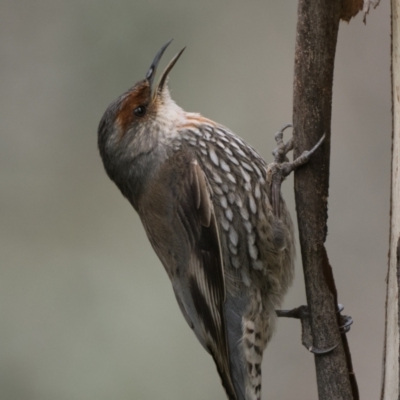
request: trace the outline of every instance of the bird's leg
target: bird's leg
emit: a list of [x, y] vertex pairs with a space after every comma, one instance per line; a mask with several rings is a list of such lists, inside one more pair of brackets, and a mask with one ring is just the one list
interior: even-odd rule
[[[338, 345], [338, 343], [328, 348], [324, 349], [320, 349], [313, 346], [313, 342], [311, 330], [310, 320], [310, 316], [309, 311], [307, 306], [303, 305], [303, 306], [298, 307], [291, 310], [276, 310], [277, 317], [281, 317], [292, 318], [300, 319], [302, 328], [302, 344], [311, 352], [317, 355], [325, 354], [330, 352], [335, 349]], [[346, 334], [350, 329], [350, 325], [354, 322], [350, 316], [340, 315], [341, 319], [341, 326], [339, 326], [339, 330], [341, 334]], [[340, 304], [338, 304], [338, 314], [345, 308]]]
[[291, 162], [290, 163], [287, 157], [287, 153], [292, 150], [293, 150], [294, 144], [293, 138], [289, 139], [286, 145], [283, 140], [283, 132], [288, 128], [293, 126], [290, 124], [286, 124], [275, 135], [277, 146], [272, 153], [274, 157], [274, 162], [268, 165], [270, 178], [271, 194], [271, 203], [275, 214], [279, 219], [280, 215], [280, 190], [282, 182], [292, 171], [308, 162], [312, 155], [320, 147], [325, 137], [325, 133], [315, 146], [311, 150], [303, 152], [301, 156]]

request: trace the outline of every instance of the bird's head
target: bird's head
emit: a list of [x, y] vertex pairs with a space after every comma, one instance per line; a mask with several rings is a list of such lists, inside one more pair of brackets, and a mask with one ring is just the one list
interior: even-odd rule
[[160, 135], [169, 136], [174, 127], [183, 114], [183, 110], [171, 99], [167, 83], [168, 75], [185, 48], [175, 55], [162, 74], [158, 84], [154, 87], [154, 80], [157, 68], [163, 53], [171, 42], [171, 40], [159, 50], [149, 68], [144, 79], [140, 81], [109, 105], [100, 122], [98, 130], [98, 143], [100, 152], [107, 170], [106, 162], [110, 159], [130, 157], [130, 161], [141, 155], [152, 151], [160, 139]]

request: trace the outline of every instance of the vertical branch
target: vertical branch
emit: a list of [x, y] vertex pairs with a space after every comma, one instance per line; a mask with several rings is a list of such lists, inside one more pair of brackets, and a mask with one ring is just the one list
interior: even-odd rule
[[338, 343], [337, 349], [327, 354], [315, 356], [318, 391], [320, 399], [349, 399], [357, 398], [357, 385], [349, 379], [349, 358], [347, 362], [343, 344], [337, 322], [336, 290], [331, 269], [324, 244], [327, 232], [327, 204], [329, 184], [330, 136], [333, 72], [338, 29], [341, 15], [341, 0], [299, 0], [295, 58], [294, 95], [293, 117], [295, 148], [294, 157], [298, 157], [303, 151], [312, 148], [325, 132], [326, 140], [307, 165], [295, 172], [295, 196], [299, 229], [299, 233], [307, 297], [311, 318], [311, 327], [315, 347], [323, 349]]
[[392, 110], [393, 114], [392, 151], [391, 203], [389, 258], [389, 267], [387, 281], [386, 316], [385, 327], [385, 339], [383, 369], [383, 376], [381, 400], [392, 400], [399, 399], [399, 369], [400, 358], [399, 337], [399, 286], [400, 264], [399, 260], [400, 240], [400, 176], [399, 174], [400, 162], [399, 158], [400, 150], [400, 52], [400, 0], [392, 0], [392, 14], [391, 18], [392, 30]]

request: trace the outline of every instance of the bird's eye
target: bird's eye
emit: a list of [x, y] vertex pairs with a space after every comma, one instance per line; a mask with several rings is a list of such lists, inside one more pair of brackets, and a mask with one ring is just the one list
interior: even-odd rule
[[139, 106], [134, 109], [134, 114], [138, 117], [143, 117], [146, 113], [146, 107], [144, 106]]

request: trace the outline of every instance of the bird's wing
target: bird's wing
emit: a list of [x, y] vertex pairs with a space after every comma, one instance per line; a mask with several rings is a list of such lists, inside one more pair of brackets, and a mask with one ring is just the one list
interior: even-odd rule
[[204, 347], [210, 352], [216, 362], [219, 373], [230, 399], [236, 399], [230, 372], [229, 356], [223, 307], [225, 299], [224, 269], [219, 236], [210, 189], [204, 172], [191, 153], [181, 151], [170, 158], [162, 165], [156, 179], [152, 182], [140, 202], [139, 213], [151, 243], [162, 262], [172, 282], [179, 305], [187, 321]]

